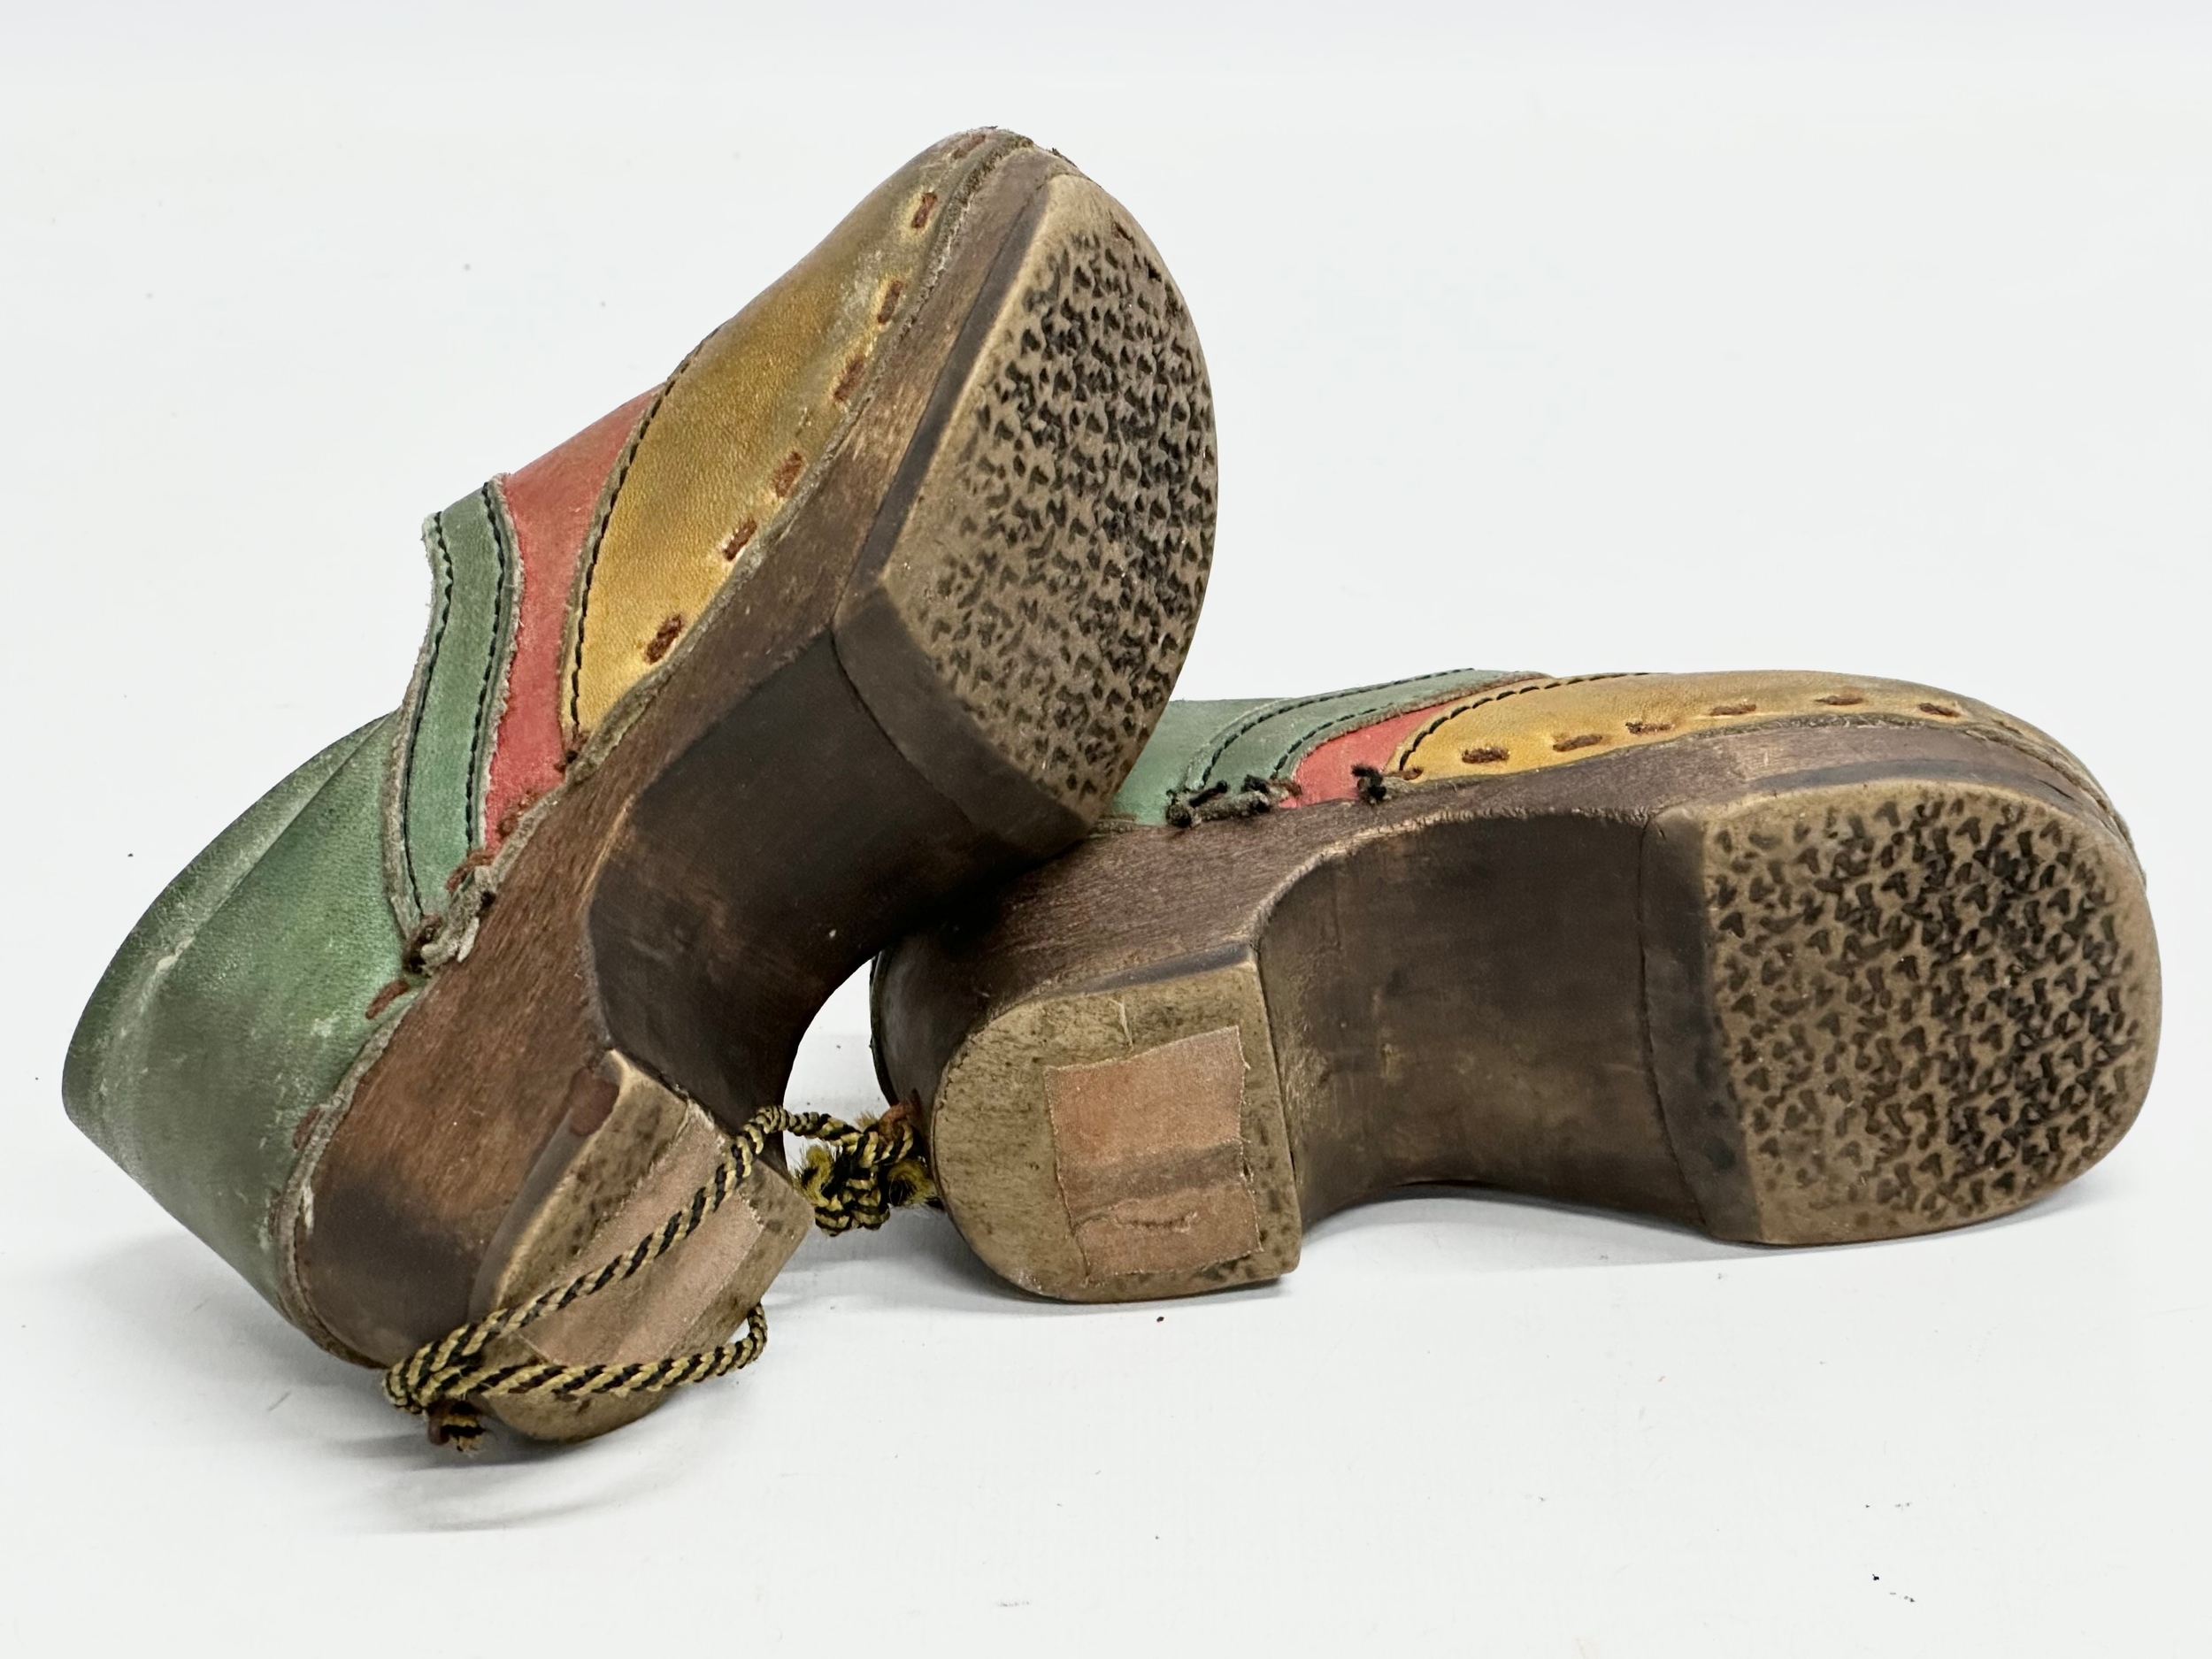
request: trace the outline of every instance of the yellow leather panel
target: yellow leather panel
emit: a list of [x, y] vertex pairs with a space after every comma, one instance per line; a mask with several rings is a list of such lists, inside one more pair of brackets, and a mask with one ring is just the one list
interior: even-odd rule
[[1507, 775], [1563, 764], [1690, 734], [1814, 717], [1874, 718], [1981, 729], [2050, 758], [2061, 757], [2069, 774], [2079, 772], [2079, 764], [2046, 736], [1984, 704], [1909, 682], [1784, 670], [1684, 674], [1628, 674], [1523, 682], [1474, 694], [1418, 728], [1400, 747], [1392, 769], [1411, 781]]
[[565, 711], [574, 743], [590, 733], [618, 698], [667, 657], [726, 580], [766, 543], [864, 397], [879, 349], [913, 314], [972, 180], [986, 166], [1027, 141], [996, 132], [964, 134], [932, 148], [880, 186], [792, 269], [705, 341], [672, 377], [623, 468], [595, 555], [588, 549], [570, 630]]

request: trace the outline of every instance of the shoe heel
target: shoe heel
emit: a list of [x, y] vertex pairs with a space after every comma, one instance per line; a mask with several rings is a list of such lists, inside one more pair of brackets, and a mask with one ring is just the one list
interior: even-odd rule
[[324, 1142], [310, 1150], [290, 1252], [296, 1319], [340, 1351], [388, 1364], [484, 1310], [507, 1269], [485, 1267], [486, 1243], [557, 1129], [570, 1081], [611, 1048], [737, 1132], [781, 1097], [799, 1038], [826, 996], [855, 968], [956, 895], [1069, 846], [1103, 809], [1165, 706], [1201, 600], [1211, 537], [1214, 442], [1202, 361], [1180, 301], [1148, 243], [1105, 195], [1045, 151], [1010, 154], [968, 199], [964, 233], [789, 523], [751, 573], [695, 622], [655, 695], [618, 706], [503, 877], [467, 955], [444, 964]]
[[1104, 810], [1164, 710], [1198, 618], [1210, 555], [1217, 477], [1211, 401], [1202, 354], [1187, 308], [1145, 234], [1102, 188], [1048, 157], [1033, 154], [1006, 165], [1043, 174], [982, 284], [856, 564], [834, 625], [839, 659], [872, 716], [910, 763], [977, 823], [1033, 858], [1064, 849]]
[[2107, 1152], [2132, 1122], [2147, 1089], [2159, 1029], [2159, 969], [2140, 872], [2129, 848], [2106, 823], [2036, 780], [1956, 775], [1812, 774], [1732, 802], [1676, 807], [1655, 818], [1645, 841], [1646, 965], [1654, 1069], [1676, 1153], [1710, 1229], [1721, 1236], [1780, 1245], [1887, 1239], [1962, 1225], [2016, 1210], [2075, 1177]]
[[1011, 1007], [971, 1035], [947, 1066], [930, 1120], [931, 1155], [941, 1195], [969, 1242], [997, 1271], [1038, 1294], [1073, 1301], [1121, 1301], [1182, 1295], [1279, 1277], [1296, 1265], [1302, 1230], [1266, 1014], [1254, 958], [1244, 951], [1148, 968], [1124, 980], [1102, 980]]
[[[517, 1304], [617, 1257], [659, 1231], [711, 1177], [726, 1142], [703, 1109], [673, 1094], [617, 1053], [575, 1078], [563, 1123], [549, 1140], [487, 1252], [472, 1300], [472, 1318]], [[742, 1182], [687, 1239], [634, 1275], [499, 1340], [488, 1355], [496, 1363], [587, 1366], [649, 1363], [713, 1347], [730, 1337], [803, 1239], [813, 1212], [780, 1170], [780, 1142], [773, 1140]], [[483, 1403], [512, 1428], [542, 1440], [576, 1440], [597, 1435], [641, 1417], [666, 1397], [664, 1394], [576, 1398], [537, 1394], [489, 1398]]]

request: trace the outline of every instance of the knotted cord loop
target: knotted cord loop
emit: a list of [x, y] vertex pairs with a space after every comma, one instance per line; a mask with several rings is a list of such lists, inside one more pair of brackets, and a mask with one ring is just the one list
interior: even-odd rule
[[818, 1114], [801, 1114], [791, 1132], [815, 1141], [794, 1182], [814, 1207], [816, 1226], [829, 1234], [880, 1227], [895, 1210], [919, 1202], [936, 1202], [936, 1190], [921, 1140], [917, 1112], [909, 1106], [895, 1106], [874, 1121], [855, 1126]]
[[881, 1226], [894, 1210], [936, 1196], [913, 1109], [896, 1106], [879, 1120], [856, 1125], [819, 1113], [794, 1113], [772, 1105], [759, 1110], [726, 1144], [710, 1177], [660, 1227], [598, 1268], [425, 1344], [385, 1371], [383, 1391], [395, 1407], [427, 1419], [432, 1441], [472, 1450], [485, 1432], [479, 1407], [488, 1400], [539, 1394], [566, 1400], [633, 1396], [672, 1390], [740, 1370], [757, 1358], [767, 1342], [766, 1316], [757, 1305], [748, 1312], [743, 1336], [714, 1348], [653, 1361], [567, 1366], [540, 1360], [495, 1364], [485, 1358], [490, 1345], [633, 1277], [684, 1242], [744, 1183], [772, 1134], [787, 1133], [822, 1143], [810, 1149], [795, 1183], [814, 1207], [816, 1226], [831, 1234]]

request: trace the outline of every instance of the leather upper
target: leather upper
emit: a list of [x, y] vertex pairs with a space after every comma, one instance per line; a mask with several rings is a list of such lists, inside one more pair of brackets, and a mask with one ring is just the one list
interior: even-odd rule
[[73, 1037], [62, 1087], [71, 1118], [175, 1215], [282, 1309], [279, 1214], [288, 1202], [312, 1205], [300, 1172], [432, 973], [470, 949], [474, 921], [537, 811], [549, 810], [579, 750], [618, 741], [624, 700], [649, 696], [707, 607], [771, 547], [871, 388], [879, 354], [919, 306], [975, 180], [1027, 141], [989, 130], [944, 140], [888, 179], [796, 266], [694, 351], [669, 379], [518, 472], [495, 479], [425, 521], [433, 606], [418, 664], [400, 709], [334, 744], [277, 785], [180, 874], [137, 925], [104, 974]]
[[1399, 787], [1434, 786], [1585, 762], [1609, 753], [1721, 730], [1793, 720], [1869, 720], [1964, 727], [2022, 749], [2059, 770], [2101, 803], [2105, 798], [2082, 764], [2049, 736], [1984, 703], [1916, 683], [1800, 671], [1739, 671], [1684, 674], [1604, 674], [1565, 679], [1472, 669], [1290, 700], [1171, 703], [1102, 826], [1168, 823], [1172, 808], [1212, 790], [1240, 791], [1250, 779], [1269, 786], [1269, 806], [1286, 810], [1355, 797], [1365, 770]]

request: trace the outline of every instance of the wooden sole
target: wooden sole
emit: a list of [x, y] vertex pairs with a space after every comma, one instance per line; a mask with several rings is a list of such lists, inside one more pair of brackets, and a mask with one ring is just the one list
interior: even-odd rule
[[1041, 1294], [1082, 1301], [1171, 1296], [1278, 1276], [1295, 1264], [1303, 1225], [1404, 1184], [1453, 1180], [1645, 1213], [1737, 1240], [1796, 1246], [1935, 1232], [2017, 1210], [2082, 1172], [2124, 1133], [2147, 1091], [2159, 1025], [2159, 964], [2139, 865], [2108, 808], [2032, 756], [1965, 733], [1839, 721], [1706, 736], [1490, 783], [1405, 788], [1379, 805], [1337, 803], [1194, 827], [1107, 833], [887, 955], [876, 975], [878, 1044], [887, 1093], [930, 1102], [932, 1155], [942, 1198], [971, 1244], [1002, 1275]]
[[[625, 715], [619, 739], [580, 764], [513, 861], [466, 956], [438, 971], [341, 1118], [318, 1127], [287, 1219], [296, 1316], [340, 1352], [382, 1364], [505, 1301], [585, 1268], [633, 1224], [651, 1227], [710, 1165], [717, 1134], [780, 1099], [800, 1034], [830, 989], [935, 904], [1067, 846], [1102, 810], [1164, 706], [1202, 598], [1213, 519], [1211, 409], [1195, 333], [1159, 257], [1118, 205], [1055, 156], [1022, 150], [1000, 161], [972, 190], [946, 261], [845, 439], [798, 487], [807, 503], [693, 628], [682, 657]], [[649, 1359], [726, 1334], [803, 1236], [805, 1207], [780, 1176], [758, 1171], [712, 1239], [704, 1231], [634, 1280], [625, 1306], [578, 1308], [541, 1340], [553, 1358]], [[559, 1439], [604, 1431], [634, 1407], [502, 1409], [517, 1427]]]

